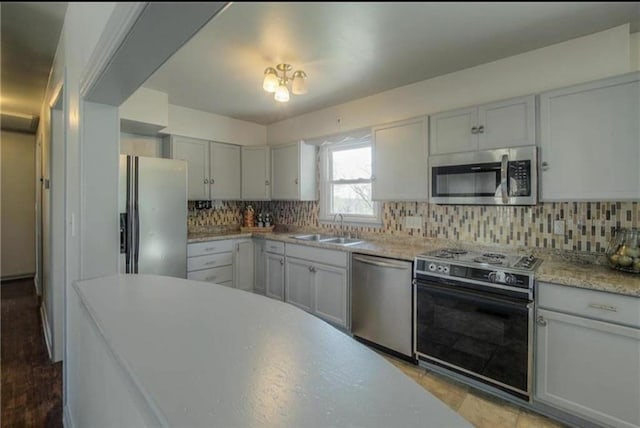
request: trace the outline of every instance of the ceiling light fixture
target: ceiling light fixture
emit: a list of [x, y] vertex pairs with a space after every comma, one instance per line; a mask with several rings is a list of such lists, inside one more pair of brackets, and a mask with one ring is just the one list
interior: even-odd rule
[[305, 72], [301, 70], [296, 70], [290, 77], [286, 74], [292, 70], [291, 64], [278, 64], [275, 69], [271, 67], [266, 68], [264, 72], [263, 89], [270, 93], [274, 93], [274, 100], [281, 102], [288, 102], [290, 98], [289, 94], [290, 92], [288, 85], [291, 84], [291, 92], [296, 95], [307, 94], [306, 80], [307, 76]]

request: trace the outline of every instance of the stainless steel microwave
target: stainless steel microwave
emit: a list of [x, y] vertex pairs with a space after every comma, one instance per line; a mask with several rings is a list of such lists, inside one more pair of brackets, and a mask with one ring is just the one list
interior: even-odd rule
[[430, 156], [429, 165], [431, 182], [429, 202], [439, 204], [507, 205], [537, 205], [537, 149], [534, 145], [524, 147]]

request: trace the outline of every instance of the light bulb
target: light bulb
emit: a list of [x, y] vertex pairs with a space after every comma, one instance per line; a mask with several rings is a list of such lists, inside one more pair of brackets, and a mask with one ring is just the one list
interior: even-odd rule
[[296, 71], [293, 75], [292, 89], [292, 93], [296, 95], [301, 95], [307, 93], [306, 79], [307, 77], [305, 71]]
[[264, 73], [265, 75], [263, 83], [263, 89], [268, 92], [272, 93], [275, 92], [278, 87], [279, 83], [279, 78], [278, 78], [276, 70], [269, 66]]
[[289, 92], [285, 84], [281, 84], [276, 89], [274, 97], [276, 101], [283, 102], [288, 102], [290, 97]]

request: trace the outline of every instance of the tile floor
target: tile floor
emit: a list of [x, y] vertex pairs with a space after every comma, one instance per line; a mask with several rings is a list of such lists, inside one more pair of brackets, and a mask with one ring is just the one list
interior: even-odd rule
[[463, 384], [446, 378], [422, 368], [388, 356], [382, 355], [389, 361], [422, 386], [462, 416], [477, 428], [560, 428], [566, 426], [540, 415], [523, 410], [507, 402], [480, 392]]

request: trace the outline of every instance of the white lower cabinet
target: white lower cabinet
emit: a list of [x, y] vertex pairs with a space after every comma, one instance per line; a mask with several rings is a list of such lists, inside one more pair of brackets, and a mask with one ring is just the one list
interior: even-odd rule
[[244, 239], [235, 241], [234, 264], [234, 270], [233, 287], [247, 291], [253, 291], [254, 283], [254, 245], [252, 239]]
[[258, 294], [265, 294], [265, 241], [262, 239], [254, 239], [254, 287], [253, 291]]
[[309, 261], [288, 257], [285, 263], [285, 301], [301, 308], [312, 313], [314, 279], [313, 266]]
[[[615, 427], [640, 427], [640, 329], [637, 325], [633, 327], [589, 318], [581, 312], [570, 314], [541, 308], [537, 310], [536, 329], [536, 400], [584, 418]], [[591, 291], [585, 306], [592, 310], [599, 305], [601, 312], [614, 313], [616, 306], [599, 304], [601, 294], [607, 299], [607, 293]], [[629, 301], [640, 309], [640, 299], [629, 296]], [[576, 296], [568, 295], [574, 303], [583, 293], [575, 292]], [[550, 290], [557, 294], [557, 286], [550, 284]], [[568, 288], [567, 293], [571, 294], [575, 290], [581, 290]]]
[[348, 328], [348, 287], [347, 252], [315, 248], [306, 246], [287, 244], [286, 248], [285, 291], [285, 301], [301, 308], [342, 328]]
[[285, 261], [284, 255], [269, 252], [265, 252], [264, 263], [265, 295], [272, 298], [280, 300], [284, 300], [284, 293], [285, 271], [284, 267]]

